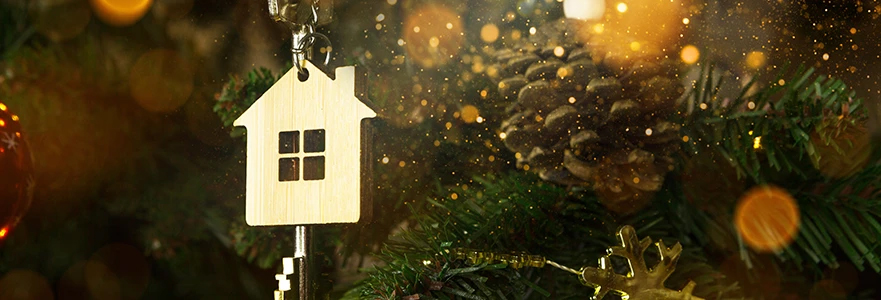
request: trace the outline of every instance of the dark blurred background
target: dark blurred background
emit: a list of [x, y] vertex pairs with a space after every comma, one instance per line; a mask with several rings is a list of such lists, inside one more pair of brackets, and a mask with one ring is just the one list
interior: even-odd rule
[[[30, 209], [0, 237], [0, 299], [266, 299], [271, 297], [280, 257], [290, 254], [291, 231], [287, 228], [248, 228], [244, 223], [244, 139], [232, 136], [214, 108], [219, 94], [228, 81], [243, 81], [252, 70], [263, 66], [278, 75], [290, 62], [290, 32], [269, 18], [266, 1], [238, 0], [130, 0], [123, 11], [108, 9], [110, 0], [3, 0], [0, 5], [3, 59], [0, 63], [0, 101], [18, 116], [33, 160], [34, 195]], [[530, 27], [564, 16], [558, 1], [530, 0], [320, 0], [332, 3], [333, 20], [317, 29], [332, 38], [333, 66], [356, 64], [371, 72], [372, 99], [380, 116], [375, 147], [377, 192], [373, 221], [352, 225], [318, 227], [324, 260], [319, 261], [324, 288], [338, 293], [362, 276], [356, 269], [376, 263], [370, 257], [393, 231], [407, 226], [408, 204], [420, 204], [433, 190], [469, 184], [471, 176], [514, 168], [515, 157], [495, 140], [506, 106], [486, 98], [495, 87], [486, 77], [485, 48], [504, 46], [528, 32]], [[879, 19], [881, 5], [877, 1], [695, 0], [682, 5], [687, 20], [677, 17], [671, 23], [682, 31], [665, 49], [674, 58], [692, 45], [700, 58], [712, 60], [741, 83], [754, 76], [771, 76], [781, 66], [804, 64], [844, 80], [877, 111], [881, 46]], [[18, 199], [0, 199], [0, 211], [13, 206]], [[452, 29], [451, 33], [433, 36], [441, 28]], [[3, 294], [13, 286], [23, 293]], [[407, 29], [421, 25], [422, 33]]]

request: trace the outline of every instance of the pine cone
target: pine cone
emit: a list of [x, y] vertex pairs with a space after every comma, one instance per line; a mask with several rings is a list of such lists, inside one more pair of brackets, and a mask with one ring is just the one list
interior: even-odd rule
[[[540, 27], [534, 35], [516, 47], [497, 51], [495, 72], [499, 93], [512, 102], [508, 110], [511, 116], [502, 124], [505, 145], [517, 154], [518, 166], [536, 172], [545, 180], [564, 184], [594, 187], [609, 210], [624, 214], [634, 212], [648, 203], [654, 192], [661, 188], [665, 175], [672, 166], [670, 155], [678, 146], [678, 126], [665, 119], [675, 108], [675, 103], [684, 90], [676, 78], [676, 68], [670, 60], [644, 59], [621, 65], [620, 56], [614, 58], [577, 40], [577, 24], [570, 20], [559, 20]], [[614, 66], [604, 63], [614, 60]]]

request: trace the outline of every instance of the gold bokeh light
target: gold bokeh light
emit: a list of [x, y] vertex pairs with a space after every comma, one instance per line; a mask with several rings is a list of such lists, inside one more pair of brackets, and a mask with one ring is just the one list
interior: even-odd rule
[[131, 69], [129, 75], [129, 84], [131, 95], [143, 108], [153, 112], [171, 112], [185, 104], [193, 90], [193, 73], [188, 63], [175, 52], [170, 50], [151, 50], [140, 56]]
[[745, 243], [754, 250], [761, 252], [776, 252], [786, 247], [793, 242], [800, 226], [800, 215], [798, 206], [794, 198], [784, 189], [770, 185], [761, 185], [748, 190], [739, 200], [735, 211], [734, 222], [739, 233], [743, 238]]
[[484, 42], [489, 43], [495, 42], [498, 38], [500, 33], [499, 28], [494, 24], [490, 23], [483, 26], [480, 33], [481, 38]]
[[700, 56], [700, 52], [696, 46], [692, 45], [687, 45], [683, 47], [680, 53], [680, 57], [683, 62], [687, 64], [694, 64], [699, 60]]
[[601, 19], [591, 20], [567, 19], [579, 25], [578, 36], [582, 42], [593, 45], [592, 50], [595, 59], [600, 60], [614, 68], [627, 68], [629, 63], [641, 60], [651, 60], [660, 59], [672, 54], [670, 50], [676, 49], [686, 26], [682, 21], [686, 16], [687, 6], [692, 0], [655, 1], [651, 0], [629, 0], [625, 2], [612, 2]]
[[90, 0], [95, 14], [104, 22], [114, 26], [126, 26], [134, 24], [142, 18], [149, 10], [153, 4], [153, 0]]
[[408, 14], [404, 22], [404, 28], [411, 28], [411, 30], [404, 30], [403, 37], [406, 46], [405, 50], [410, 58], [423, 67], [434, 67], [447, 63], [457, 54], [464, 39], [463, 31], [463, 24], [460, 17], [453, 11], [448, 8], [438, 4], [429, 4], [416, 9]]

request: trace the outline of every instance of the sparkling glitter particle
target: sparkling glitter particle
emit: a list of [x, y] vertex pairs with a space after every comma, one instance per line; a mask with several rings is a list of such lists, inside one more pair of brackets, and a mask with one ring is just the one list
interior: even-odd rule
[[554, 48], [554, 55], [558, 57], [562, 57], [565, 53], [565, 49], [563, 47], [559, 46], [558, 46]]

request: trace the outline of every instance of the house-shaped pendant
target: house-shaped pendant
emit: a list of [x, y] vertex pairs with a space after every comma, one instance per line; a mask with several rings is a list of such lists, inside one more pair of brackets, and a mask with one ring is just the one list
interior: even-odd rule
[[357, 89], [355, 66], [343, 67], [335, 69], [335, 78], [330, 78], [307, 60], [304, 67], [309, 73], [308, 79], [300, 81], [296, 67], [290, 70], [235, 121], [234, 126], [245, 126], [247, 130], [246, 221], [250, 226], [343, 223], [356, 223], [362, 216], [362, 196], [369, 195], [369, 151], [363, 151], [371, 134], [362, 125], [363, 119], [376, 117], [376, 113], [357, 97], [366, 99], [366, 95]]

